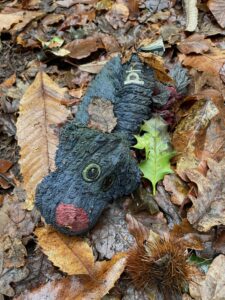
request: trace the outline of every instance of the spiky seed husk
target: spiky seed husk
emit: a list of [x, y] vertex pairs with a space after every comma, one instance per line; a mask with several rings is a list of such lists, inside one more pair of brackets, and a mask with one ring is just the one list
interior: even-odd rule
[[186, 250], [182, 244], [172, 239], [167, 240], [163, 239], [160, 239], [153, 243], [147, 242], [141, 245], [137, 245], [132, 249], [130, 250], [127, 262], [127, 271], [131, 278], [133, 283], [137, 289], [149, 289], [156, 290], [164, 295], [170, 293], [171, 295], [180, 294], [185, 285], [187, 284], [190, 278], [191, 270], [189, 263], [187, 261], [187, 254]]

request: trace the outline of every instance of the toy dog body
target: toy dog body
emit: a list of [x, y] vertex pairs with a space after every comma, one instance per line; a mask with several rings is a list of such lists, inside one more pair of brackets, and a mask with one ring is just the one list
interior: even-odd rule
[[[152, 70], [147, 66], [141, 63], [135, 54], [129, 63], [122, 65], [119, 57], [113, 58], [96, 77], [89, 88], [80, 105], [75, 119], [64, 126], [60, 134], [60, 141], [56, 156], [56, 170], [44, 178], [37, 188], [36, 195], [36, 205], [47, 222], [63, 233], [72, 235], [83, 234], [94, 226], [103, 210], [109, 202], [122, 196], [132, 193], [139, 186], [141, 175], [136, 160], [132, 157], [130, 149], [134, 133], [137, 133], [141, 122], [150, 118], [153, 105], [162, 106], [168, 101], [169, 93], [166, 87], [156, 81]], [[114, 112], [117, 119], [117, 125], [113, 133], [104, 133], [87, 127], [89, 119], [88, 105], [96, 98], [113, 102]]]

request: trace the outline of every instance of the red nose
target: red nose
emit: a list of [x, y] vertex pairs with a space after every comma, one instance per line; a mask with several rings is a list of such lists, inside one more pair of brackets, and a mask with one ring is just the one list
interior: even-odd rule
[[57, 206], [56, 211], [56, 221], [59, 226], [63, 226], [69, 228], [73, 231], [78, 232], [87, 229], [89, 225], [89, 221], [87, 213], [81, 208], [76, 207], [72, 204], [64, 204], [62, 203]]

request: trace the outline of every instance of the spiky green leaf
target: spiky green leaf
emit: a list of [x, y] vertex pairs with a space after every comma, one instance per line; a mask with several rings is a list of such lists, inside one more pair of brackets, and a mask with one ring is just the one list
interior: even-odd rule
[[140, 149], [145, 149], [145, 160], [141, 161], [139, 165], [144, 177], [151, 181], [153, 188], [153, 193], [155, 196], [156, 190], [156, 185], [159, 181], [163, 179], [165, 175], [173, 172], [170, 166], [170, 159], [175, 155], [175, 151], [172, 150], [170, 144], [170, 139], [169, 135], [167, 131], [167, 126], [163, 119], [159, 116], [156, 116], [145, 122], [144, 123], [141, 128], [141, 132], [146, 132], [142, 135], [136, 135], [137, 143], [133, 148]]

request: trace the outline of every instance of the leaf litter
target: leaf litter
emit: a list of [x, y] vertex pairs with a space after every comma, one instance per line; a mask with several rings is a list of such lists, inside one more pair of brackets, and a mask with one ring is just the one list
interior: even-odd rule
[[[123, 299], [145, 299], [161, 296], [155, 292], [137, 291], [132, 284], [128, 275], [120, 276], [126, 268], [126, 254], [135, 244], [135, 238], [142, 242], [151, 228], [163, 238], [172, 236], [193, 252], [199, 261], [207, 256], [210, 262], [206, 274], [195, 264], [195, 272], [189, 285], [189, 292], [183, 293], [183, 299], [220, 299], [223, 295], [224, 278], [223, 274], [224, 262], [224, 226], [223, 205], [225, 197], [223, 192], [224, 162], [224, 109], [223, 105], [225, 94], [223, 83], [224, 55], [224, 35], [223, 0], [210, 0], [196, 6], [196, 1], [185, 1], [185, 7], [175, 1], [118, 1], [98, 0], [44, 2], [43, 1], [5, 1], [1, 4], [0, 21], [1, 40], [0, 103], [0, 241], [0, 294], [16, 299], [101, 299], [110, 291], [109, 295], [119, 295]], [[34, 138], [30, 133], [41, 108], [40, 102], [54, 99], [56, 105], [47, 107], [51, 115], [56, 108], [59, 120], [50, 120], [45, 127], [51, 130], [50, 139], [57, 148], [57, 128], [68, 118], [70, 108], [73, 114], [93, 74], [97, 74], [105, 63], [114, 55], [122, 54], [124, 60], [141, 45], [146, 49], [150, 40], [157, 40], [161, 33], [166, 50], [163, 59], [147, 51], [138, 53], [142, 60], [154, 68], [158, 81], [174, 85], [167, 71], [178, 61], [188, 68], [191, 81], [187, 97], [176, 99], [171, 109], [175, 114], [174, 120], [170, 123], [169, 132], [176, 155], [171, 161], [170, 168], [174, 173], [168, 175], [159, 183], [154, 198], [150, 192], [150, 183], [143, 179], [140, 189], [145, 192], [144, 201], [135, 193], [121, 205], [113, 205], [108, 207], [94, 229], [84, 238], [65, 237], [44, 226], [36, 209], [30, 211], [24, 210], [25, 191], [28, 197], [27, 208], [33, 208], [33, 193], [38, 182], [54, 165], [54, 148], [51, 154], [52, 164], [46, 164], [33, 153], [38, 172], [32, 172], [32, 161], [25, 161], [27, 146], [31, 157], [34, 146], [43, 150], [45, 143], [43, 133]], [[88, 109], [95, 127], [110, 132], [116, 123], [111, 106], [105, 108], [98, 102]], [[23, 178], [19, 175], [16, 130], [21, 151], [20, 165]], [[38, 91], [43, 95], [42, 100], [35, 104], [35, 95]], [[106, 122], [98, 122], [103, 111], [107, 110]], [[80, 256], [85, 262], [85, 267], [75, 262]], [[15, 126], [20, 102], [19, 124]], [[38, 73], [43, 66], [42, 79]], [[24, 101], [29, 104], [22, 110]], [[42, 150], [40, 156], [47, 158]], [[34, 176], [32, 185], [29, 176]], [[26, 191], [21, 190], [21, 181]]]

